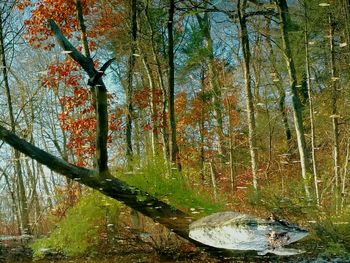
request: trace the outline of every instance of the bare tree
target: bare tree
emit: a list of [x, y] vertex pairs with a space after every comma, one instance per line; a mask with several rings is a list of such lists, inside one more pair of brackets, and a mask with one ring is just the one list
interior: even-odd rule
[[216, 132], [218, 139], [218, 145], [219, 153], [223, 159], [225, 159], [226, 153], [225, 141], [224, 126], [224, 117], [222, 103], [222, 94], [220, 85], [219, 80], [217, 67], [215, 64], [214, 49], [214, 45], [213, 40], [211, 34], [211, 23], [210, 18], [208, 13], [204, 13], [202, 16], [198, 14], [196, 16], [198, 23], [205, 39], [204, 43], [208, 53], [207, 61], [208, 75], [210, 91], [212, 94], [212, 101], [215, 114], [216, 126]]
[[132, 144], [132, 125], [133, 105], [132, 101], [133, 93], [133, 79], [135, 64], [135, 55], [137, 47], [137, 0], [131, 0], [131, 16], [130, 14], [131, 21], [131, 31], [130, 35], [131, 45], [129, 56], [128, 67], [127, 77], [126, 100], [127, 113], [126, 120], [126, 142], [127, 146], [126, 153], [127, 159], [130, 161], [132, 158], [133, 153]]
[[305, 40], [305, 65], [307, 82], [307, 86], [309, 106], [309, 110], [311, 134], [311, 146], [312, 162], [313, 174], [315, 190], [316, 201], [317, 205], [320, 205], [320, 200], [318, 182], [318, 175], [316, 159], [316, 148], [315, 127], [314, 112], [313, 99], [313, 95], [311, 78], [310, 73], [310, 66], [309, 43], [309, 32], [308, 25], [309, 23], [307, 13], [308, 8], [307, 1], [304, 1], [305, 17], [304, 42]]
[[283, 47], [283, 51], [290, 82], [290, 87], [292, 95], [293, 116], [299, 153], [301, 168], [303, 182], [306, 195], [309, 199], [310, 195], [308, 180], [308, 176], [309, 166], [307, 158], [306, 144], [305, 142], [303, 122], [302, 109], [302, 104], [299, 97], [297, 87], [297, 76], [291, 49], [291, 45], [289, 40], [288, 25], [290, 21], [288, 7], [286, 0], [275, 0], [276, 4], [277, 4], [280, 24], [280, 29]]
[[167, 27], [168, 37], [168, 63], [169, 67], [168, 78], [168, 91], [169, 113], [170, 135], [170, 157], [172, 163], [176, 165], [181, 170], [181, 165], [178, 156], [179, 151], [176, 139], [177, 138], [176, 133], [176, 128], [175, 109], [174, 105], [175, 95], [175, 76], [174, 53], [174, 40], [173, 33], [175, 6], [175, 0], [169, 0], [168, 21]]
[[240, 30], [240, 38], [242, 47], [243, 55], [243, 64], [245, 85], [246, 105], [248, 118], [249, 138], [249, 145], [251, 161], [251, 165], [253, 178], [253, 186], [256, 191], [258, 190], [257, 173], [257, 152], [256, 135], [255, 114], [253, 96], [251, 85], [250, 60], [250, 49], [246, 17], [245, 12], [247, 5], [247, 0], [238, 0], [237, 7], [239, 20]]
[[335, 30], [335, 22], [333, 19], [331, 11], [328, 16], [329, 30], [329, 36], [330, 42], [329, 42], [331, 61], [330, 65], [331, 75], [332, 96], [331, 107], [331, 114], [333, 134], [333, 167], [335, 182], [335, 204], [336, 210], [338, 213], [339, 198], [340, 190], [339, 192], [340, 179], [339, 164], [340, 166], [339, 160], [340, 156], [339, 149], [339, 116], [337, 105], [338, 99], [338, 95], [339, 97], [338, 91], [340, 87], [339, 76], [337, 68], [335, 62], [334, 34]]

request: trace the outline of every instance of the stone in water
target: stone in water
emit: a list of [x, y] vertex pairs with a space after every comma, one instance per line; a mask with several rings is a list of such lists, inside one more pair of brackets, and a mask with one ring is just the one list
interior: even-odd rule
[[268, 253], [273, 253], [279, 255], [293, 255], [303, 253], [304, 251], [293, 249], [284, 248], [283, 246], [290, 244], [299, 240], [308, 235], [307, 231], [297, 226], [281, 220], [260, 219], [249, 215], [235, 212], [220, 212], [200, 219], [189, 225], [189, 237], [197, 241], [209, 246], [231, 250], [253, 250], [257, 251], [259, 255], [264, 255]]

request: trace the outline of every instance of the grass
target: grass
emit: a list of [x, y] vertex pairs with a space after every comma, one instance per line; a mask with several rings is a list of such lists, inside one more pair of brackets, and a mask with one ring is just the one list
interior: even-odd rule
[[213, 200], [212, 195], [205, 190], [202, 186], [198, 184], [190, 185], [182, 173], [176, 170], [171, 170], [169, 175], [168, 169], [161, 158], [157, 158], [159, 160], [147, 161], [141, 165], [136, 166], [132, 172], [121, 173], [117, 174], [118, 177], [129, 184], [147, 192], [167, 203], [178, 208], [191, 213], [201, 215], [201, 216], [224, 210], [226, 201], [223, 196], [219, 196], [216, 201]]
[[47, 249], [59, 252], [67, 256], [74, 256], [91, 255], [98, 252], [105, 240], [108, 233], [112, 229], [109, 229], [111, 225], [116, 226], [119, 213], [120, 204], [115, 200], [105, 196], [96, 191], [91, 191], [86, 195], [81, 197], [77, 204], [69, 209], [66, 216], [58, 223], [56, 228], [52, 232], [49, 237], [37, 240], [31, 245], [34, 252], [34, 259], [39, 259], [45, 256], [44, 250]]

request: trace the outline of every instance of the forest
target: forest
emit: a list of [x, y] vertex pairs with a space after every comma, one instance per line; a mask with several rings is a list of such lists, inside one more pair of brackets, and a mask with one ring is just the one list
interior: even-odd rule
[[238, 262], [350, 262], [350, 0], [51, 0], [0, 0], [0, 262], [6, 259], [9, 248], [22, 249], [9, 262], [25, 259], [43, 260], [82, 259], [104, 257], [126, 262], [207, 262], [224, 260], [216, 253], [220, 250], [203, 246], [189, 237], [189, 223], [217, 212], [233, 211], [261, 218], [280, 218], [299, 225], [308, 231], [308, 236], [293, 247], [305, 249], [304, 254], [291, 257], [259, 256], [253, 253], [238, 253], [230, 256]]

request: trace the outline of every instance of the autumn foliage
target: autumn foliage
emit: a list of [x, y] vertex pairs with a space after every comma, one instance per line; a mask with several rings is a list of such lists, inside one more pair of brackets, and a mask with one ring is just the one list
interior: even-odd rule
[[[75, 163], [80, 166], [85, 166], [89, 164], [88, 161], [95, 151], [95, 134], [96, 126], [95, 109], [93, 103], [93, 93], [87, 85], [81, 70], [80, 66], [71, 59], [67, 57], [60, 61], [55, 61], [48, 67], [47, 74], [41, 77], [41, 82], [44, 87], [51, 89], [58, 98], [61, 107], [58, 116], [62, 130], [67, 134], [68, 138], [67, 148], [72, 151], [75, 158]], [[63, 34], [77, 44], [77, 49], [81, 51], [79, 27], [77, 16], [76, 0], [63, 0], [53, 1], [49, 0], [31, 1], [22, 1], [16, 6], [20, 10], [26, 10], [31, 12], [30, 18], [25, 20], [26, 32], [25, 36], [29, 44], [36, 48], [42, 48], [50, 51], [54, 46], [54, 40], [51, 36], [53, 35], [47, 24], [48, 19], [53, 19], [59, 26]], [[115, 35], [114, 23], [121, 23], [124, 14], [123, 9], [111, 9], [110, 5], [100, 1], [90, 0], [82, 0], [81, 2], [85, 23], [87, 26], [87, 36], [90, 50], [94, 52], [97, 48], [96, 42], [99, 40], [95, 36], [100, 36], [101, 32], [110, 33], [112, 30]], [[122, 126], [121, 114], [113, 112], [109, 116], [109, 127], [111, 132], [120, 130]], [[116, 0], [112, 2], [116, 6], [120, 6], [121, 1]], [[113, 96], [109, 94], [109, 100], [113, 101]], [[109, 142], [111, 142], [111, 136], [109, 136]]]

